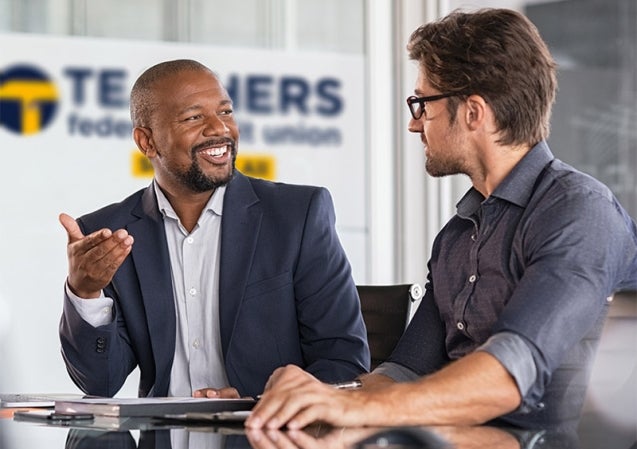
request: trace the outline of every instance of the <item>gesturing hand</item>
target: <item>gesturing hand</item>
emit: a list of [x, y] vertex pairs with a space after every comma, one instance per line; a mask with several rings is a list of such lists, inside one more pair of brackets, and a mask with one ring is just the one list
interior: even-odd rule
[[65, 229], [68, 237], [67, 254], [69, 270], [68, 277], [68, 284], [71, 291], [78, 296], [86, 299], [99, 297], [102, 289], [110, 283], [115, 273], [131, 251], [134, 239], [126, 230], [122, 229], [114, 231], [105, 228], [85, 236], [76, 221], [69, 215], [62, 213], [59, 217], [59, 221]]

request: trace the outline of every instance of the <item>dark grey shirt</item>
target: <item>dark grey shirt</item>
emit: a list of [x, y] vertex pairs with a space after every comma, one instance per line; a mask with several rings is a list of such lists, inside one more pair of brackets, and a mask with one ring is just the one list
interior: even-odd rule
[[[606, 186], [555, 158], [545, 142], [540, 142], [526, 155], [487, 199], [472, 187], [457, 205], [457, 213], [440, 232], [433, 245], [425, 297], [389, 361], [421, 375], [437, 370], [450, 360], [457, 359], [477, 349], [493, 335], [514, 335], [528, 346], [530, 367], [525, 372], [536, 372], [531, 384], [523, 389], [523, 405], [516, 411], [502, 418], [505, 422], [529, 428], [571, 426], [579, 419], [591, 363], [608, 306], [606, 298], [621, 289], [637, 289], [637, 227]], [[498, 344], [486, 348], [506, 365], [510, 363], [510, 345]]]

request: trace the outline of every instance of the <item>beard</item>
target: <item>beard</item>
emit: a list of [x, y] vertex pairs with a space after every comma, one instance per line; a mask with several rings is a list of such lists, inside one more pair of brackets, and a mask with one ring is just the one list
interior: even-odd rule
[[444, 150], [439, 147], [434, 151], [430, 150], [425, 162], [425, 169], [428, 174], [434, 177], [441, 177], [458, 174], [466, 173], [466, 164], [465, 155], [462, 149], [465, 145], [458, 133], [457, 120], [450, 120], [449, 128], [443, 140], [446, 147]]
[[427, 157], [425, 164], [425, 169], [428, 174], [434, 177], [441, 177], [463, 173], [464, 173], [460, 165], [456, 161], [435, 159], [436, 158]]
[[[181, 180], [184, 185], [194, 191], [199, 193], [209, 191], [213, 191], [222, 186], [227, 184], [233, 177], [235, 170], [235, 163], [237, 154], [235, 141], [227, 138], [225, 141], [228, 145], [231, 152], [231, 165], [229, 170], [224, 174], [220, 176], [211, 176], [204, 173], [197, 159], [196, 155], [198, 150], [210, 145], [210, 141], [192, 148], [192, 163], [187, 171], [176, 173], [177, 177]], [[220, 142], [215, 142], [211, 144], [216, 144]]]

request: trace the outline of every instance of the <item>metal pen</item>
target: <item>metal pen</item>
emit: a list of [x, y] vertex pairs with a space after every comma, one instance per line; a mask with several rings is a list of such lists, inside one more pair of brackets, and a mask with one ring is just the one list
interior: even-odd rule
[[[361, 388], [363, 385], [361, 381], [357, 379], [349, 381], [348, 381], [329, 384], [328, 385], [336, 389], [346, 389], [344, 390], [356, 389]], [[259, 395], [255, 397], [258, 401], [261, 397], [261, 395]]]
[[349, 381], [330, 384], [330, 386], [331, 386], [337, 389], [357, 389], [362, 387], [363, 385], [361, 381], [357, 379], [356, 379]]

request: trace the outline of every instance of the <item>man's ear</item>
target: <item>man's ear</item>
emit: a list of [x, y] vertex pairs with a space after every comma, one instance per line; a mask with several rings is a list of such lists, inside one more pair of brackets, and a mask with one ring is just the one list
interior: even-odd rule
[[466, 103], [465, 118], [467, 125], [470, 129], [477, 129], [478, 127], [483, 126], [486, 118], [487, 109], [487, 105], [483, 97], [476, 95], [471, 95], [467, 98]]
[[152, 136], [152, 129], [145, 127], [135, 127], [133, 130], [133, 138], [138, 148], [146, 157], [151, 158], [157, 154]]

